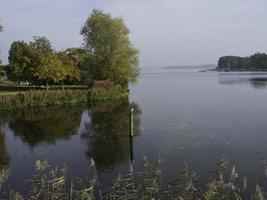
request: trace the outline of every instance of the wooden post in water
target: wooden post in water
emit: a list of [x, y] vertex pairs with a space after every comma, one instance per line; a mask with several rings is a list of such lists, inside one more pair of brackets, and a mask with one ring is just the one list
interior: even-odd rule
[[129, 114], [129, 129], [130, 137], [133, 137], [133, 114], [134, 110], [132, 107]]
[[130, 147], [130, 157], [132, 164], [134, 160], [133, 155], [133, 140], [134, 132], [133, 128], [134, 124], [133, 119], [134, 110], [132, 107], [129, 113], [129, 131]]

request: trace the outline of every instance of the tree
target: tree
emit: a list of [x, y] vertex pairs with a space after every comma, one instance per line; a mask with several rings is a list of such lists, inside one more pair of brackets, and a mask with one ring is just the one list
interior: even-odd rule
[[52, 46], [50, 42], [46, 37], [42, 36], [43, 37], [39, 36], [35, 36], [33, 42], [30, 42], [30, 46], [31, 46], [35, 49], [41, 52], [42, 53], [52, 53], [53, 51]]
[[[0, 33], [4, 30], [2, 25], [0, 23]], [[0, 58], [0, 66], [2, 62]], [[1, 54], [1, 50], [0, 52]], [[1, 74], [0, 76], [1, 78]]]
[[79, 71], [79, 67], [78, 69], [77, 64], [74, 58], [64, 52], [61, 52], [57, 54], [60, 60], [61, 60], [63, 71], [64, 69], [65, 75], [64, 80], [71, 82], [77, 80], [79, 81], [81, 76]]
[[37, 76], [40, 80], [44, 80], [48, 86], [49, 83], [54, 82], [58, 83], [58, 82], [62, 81], [66, 77], [66, 73], [63, 68], [62, 66], [62, 62], [61, 61], [57, 55], [52, 53], [43, 53], [41, 58], [40, 59], [40, 63], [38, 67], [35, 72], [35, 76]]
[[114, 82], [119, 84], [124, 87], [128, 87], [128, 83], [134, 83], [136, 80], [139, 73], [138, 66], [138, 50], [134, 48], [129, 39], [129, 34], [130, 32], [121, 18], [112, 18], [111, 15], [103, 13], [102, 11], [97, 10], [93, 10], [92, 14], [89, 17], [81, 30], [85, 46], [91, 56], [90, 63], [90, 72], [93, 77], [93, 80], [105, 80], [109, 79]]
[[38, 66], [39, 58], [39, 54], [29, 45], [23, 41], [16, 41], [12, 43], [12, 44], [9, 51], [9, 58], [8, 56], [9, 64], [9, 70], [8, 76], [10, 80], [18, 82], [23, 81], [31, 83], [36, 79], [34, 76], [34, 72], [37, 66]]
[[257, 53], [255, 54], [250, 57], [251, 61], [251, 63], [252, 67], [256, 69], [260, 69], [267, 70], [267, 54], [263, 53]]
[[76, 66], [78, 67], [80, 75], [80, 83], [85, 85], [89, 85], [92, 81], [92, 78], [89, 73], [90, 61], [91, 56], [86, 49], [82, 48], [67, 48], [64, 53], [66, 54], [74, 60]]
[[[3, 66], [1, 66], [2, 62], [1, 58], [0, 60], [0, 79], [3, 77], [5, 77], [5, 73], [6, 74]], [[3, 27], [0, 23], [0, 32], [4, 31], [3, 30]], [[0, 52], [1, 54], [1, 49]]]
[[267, 70], [267, 54], [263, 53], [257, 53], [249, 57], [228, 56], [221, 57], [219, 60], [218, 65], [218, 70], [239, 70], [237, 71], [244, 70]]
[[43, 83], [49, 84], [50, 83], [62, 83], [66, 80], [70, 81], [79, 80], [80, 76], [79, 70], [73, 58], [69, 55], [63, 52], [58, 53], [54, 53], [50, 42], [47, 38], [43, 37], [35, 37], [33, 42], [27, 43], [23, 41], [19, 41], [13, 42], [9, 51], [9, 62], [8, 75], [9, 79], [18, 82], [27, 82], [39, 86]]

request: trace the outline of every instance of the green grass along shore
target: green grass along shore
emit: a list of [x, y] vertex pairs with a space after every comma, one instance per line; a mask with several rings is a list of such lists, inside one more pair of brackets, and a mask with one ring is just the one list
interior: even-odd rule
[[102, 101], [118, 99], [128, 97], [129, 91], [118, 86], [114, 85], [115, 86], [107, 88], [105, 87], [95, 87], [88, 89], [75, 89], [53, 90], [40, 90], [18, 91], [6, 92], [2, 95], [0, 95], [0, 110], [9, 110], [21, 108], [41, 107], [48, 106], [75, 105], [88, 102], [95, 101]]

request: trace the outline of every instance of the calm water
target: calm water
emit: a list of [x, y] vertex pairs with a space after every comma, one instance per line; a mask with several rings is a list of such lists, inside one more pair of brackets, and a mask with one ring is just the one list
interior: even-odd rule
[[227, 158], [231, 163], [236, 165], [240, 176], [248, 176], [250, 181], [255, 181], [259, 163], [267, 157], [267, 74], [261, 73], [235, 73], [197, 72], [201, 69], [193, 68], [168, 69], [156, 68], [144, 68], [138, 83], [131, 88], [131, 97], [127, 100], [120, 102], [112, 102], [101, 105], [97, 105], [20, 111], [9, 113], [0, 113], [1, 132], [0, 137], [0, 166], [10, 168], [11, 172], [8, 184], [13, 188], [23, 193], [29, 185], [28, 181], [32, 174], [35, 161], [39, 159], [45, 159], [53, 166], [60, 166], [64, 163], [68, 164], [70, 176], [84, 176], [88, 167], [88, 162], [92, 157], [95, 161], [101, 185], [105, 187], [120, 173], [127, 172], [130, 162], [130, 145], [128, 135], [128, 111], [130, 106], [135, 108], [134, 163], [136, 169], [140, 168], [143, 155], [146, 155], [152, 162], [160, 155], [164, 161], [164, 177], [163, 182], [170, 182], [182, 167], [185, 161], [199, 172], [204, 181], [214, 175], [217, 162], [222, 158]]

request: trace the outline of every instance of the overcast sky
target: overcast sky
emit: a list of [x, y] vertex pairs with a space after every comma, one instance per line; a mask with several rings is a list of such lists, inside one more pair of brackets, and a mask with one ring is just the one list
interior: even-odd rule
[[247, 56], [256, 52], [267, 52], [267, 0], [0, 0], [0, 14], [1, 22], [4, 26], [5, 31], [0, 34], [0, 40], [2, 52], [1, 57], [5, 64], [7, 63], [8, 51], [11, 43], [16, 40], [23, 40], [27, 41], [32, 40], [32, 36], [46, 36], [52, 43], [56, 50], [60, 50], [70, 47], [77, 47], [81, 46], [82, 39], [79, 32], [83, 24], [91, 12], [93, 8], [101, 9], [117, 17], [122, 17], [125, 21], [131, 31], [131, 38], [136, 48], [140, 49], [140, 66], [194, 65], [216, 63], [219, 57], [225, 55], [234, 55]]

